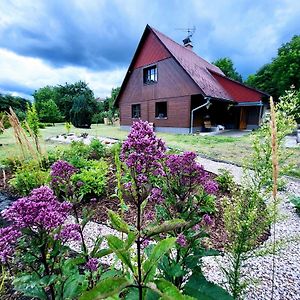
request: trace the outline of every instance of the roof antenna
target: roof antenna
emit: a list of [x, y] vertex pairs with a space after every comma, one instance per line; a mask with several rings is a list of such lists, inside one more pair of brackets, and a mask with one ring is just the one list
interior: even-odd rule
[[196, 27], [194, 25], [191, 29], [191, 27], [185, 28], [176, 28], [176, 30], [178, 30], [187, 32], [187, 36], [184, 40], [183, 38], [183, 43], [186, 48], [192, 49], [193, 47], [192, 43], [191, 38], [195, 32], [196, 31]]

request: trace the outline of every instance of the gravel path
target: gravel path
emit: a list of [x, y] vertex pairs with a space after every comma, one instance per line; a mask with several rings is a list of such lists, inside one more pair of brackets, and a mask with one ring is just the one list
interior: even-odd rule
[[[296, 195], [300, 196], [300, 181], [288, 179], [287, 190], [278, 194], [281, 200], [279, 210], [280, 216], [279, 220], [276, 224], [276, 230], [275, 235], [278, 247], [275, 257], [275, 281], [274, 300], [300, 300], [300, 234], [299, 230], [300, 226], [300, 217], [295, 213], [295, 209], [289, 200], [289, 195]], [[272, 273], [272, 256], [268, 250], [271, 249], [273, 238], [273, 231], [271, 237], [255, 252], [256, 256], [247, 261], [243, 270], [244, 274], [246, 274], [255, 281], [249, 286], [246, 300], [264, 300], [271, 299]], [[204, 268], [206, 277], [210, 280], [220, 284], [224, 283], [224, 278], [220, 270], [220, 266], [226, 266], [226, 256], [220, 258], [206, 257], [204, 260]], [[242, 169], [234, 165], [212, 161], [204, 158], [199, 158], [198, 161], [204, 165], [205, 169], [214, 173], [218, 173], [219, 168], [230, 170], [234, 177], [236, 182], [240, 183], [242, 176]], [[265, 252], [263, 256], [258, 255]]]

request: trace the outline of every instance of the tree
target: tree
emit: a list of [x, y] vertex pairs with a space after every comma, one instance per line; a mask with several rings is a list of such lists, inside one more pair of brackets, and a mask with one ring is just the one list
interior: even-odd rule
[[37, 111], [39, 115], [44, 106], [44, 103], [50, 100], [53, 100], [55, 103], [59, 101], [58, 99], [59, 97], [58, 88], [54, 86], [46, 86], [36, 90], [33, 94], [34, 100]]
[[216, 60], [217, 61], [212, 62], [213, 64], [221, 69], [226, 76], [234, 80], [241, 82], [243, 82], [241, 74], [238, 73], [235, 68], [233, 62], [230, 58], [226, 57], [225, 58], [221, 58]]
[[280, 96], [284, 95], [285, 91], [290, 89], [291, 86], [294, 86], [297, 91], [300, 87], [300, 36], [295, 35], [290, 42], [284, 44], [278, 49], [278, 53], [276, 57], [272, 59], [271, 63], [267, 64], [262, 67], [253, 75], [249, 76], [246, 82], [247, 84], [259, 89], [267, 92], [273, 96], [277, 101]]
[[29, 105], [29, 101], [23, 98], [14, 96], [8, 94], [6, 95], [0, 94], [0, 111], [4, 111], [8, 112], [11, 106], [14, 111], [19, 111], [24, 113], [26, 110], [26, 106], [28, 102]]
[[82, 95], [85, 99], [86, 98], [90, 105], [92, 105], [94, 108], [96, 104], [93, 91], [89, 88], [87, 83], [82, 81], [78, 81], [73, 84], [69, 84], [67, 83], [64, 85], [60, 85], [57, 87], [59, 96], [56, 103], [64, 116], [66, 121], [70, 121], [71, 117], [70, 112], [73, 107], [74, 102], [76, 98]]
[[63, 117], [58, 107], [55, 102], [51, 99], [48, 100], [40, 103], [40, 108], [39, 115], [38, 113], [41, 122], [53, 123], [62, 121]]
[[39, 120], [36, 108], [34, 103], [31, 105], [27, 103], [26, 118], [26, 122], [29, 128], [28, 130], [30, 135], [31, 135], [34, 140], [35, 146], [37, 151], [40, 153], [39, 138], [40, 131], [39, 126], [40, 123]]
[[83, 94], [82, 94], [75, 97], [74, 96], [74, 100], [72, 108], [70, 111], [70, 115], [71, 121], [74, 127], [81, 128], [90, 128], [92, 119], [96, 106], [95, 101], [92, 101], [92, 99], [87, 97]]

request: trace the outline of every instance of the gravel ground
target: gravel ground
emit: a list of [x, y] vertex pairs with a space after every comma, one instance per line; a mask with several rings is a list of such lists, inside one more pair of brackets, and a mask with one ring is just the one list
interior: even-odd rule
[[[278, 193], [281, 199], [279, 220], [276, 224], [276, 240], [279, 246], [275, 256], [275, 281], [274, 300], [300, 300], [300, 236], [299, 232], [300, 224], [300, 217], [296, 214], [293, 206], [288, 200], [290, 195], [296, 195], [300, 196], [300, 181], [294, 181], [289, 179], [286, 191]], [[247, 295], [245, 299], [250, 300], [264, 300], [271, 299], [271, 293], [272, 263], [273, 257], [269, 252], [273, 239], [273, 232], [271, 237], [253, 253], [257, 256], [248, 259], [242, 271], [250, 277], [253, 281], [249, 286]], [[220, 270], [220, 266], [226, 266], [226, 256], [222, 257], [206, 257], [203, 261], [203, 267], [205, 276], [211, 281], [215, 282], [224, 286], [224, 278]], [[204, 166], [206, 170], [218, 174], [221, 168], [231, 171], [237, 183], [241, 183], [242, 173], [242, 168], [230, 164], [217, 162], [204, 158], [199, 157], [198, 161]], [[92, 246], [94, 239], [97, 235], [115, 234], [117, 232], [108, 227], [90, 221], [85, 230], [85, 235], [89, 249]], [[110, 264], [114, 262], [114, 257], [111, 255], [101, 260], [104, 264]], [[79, 250], [77, 245], [73, 245], [75, 250]], [[259, 255], [264, 251], [265, 255]]]
[[[299, 230], [300, 226], [300, 217], [297, 215], [293, 206], [289, 201], [289, 195], [300, 195], [300, 181], [288, 179], [287, 188], [284, 192], [280, 192], [279, 195], [281, 202], [279, 209], [280, 216], [275, 228], [275, 236], [278, 246], [275, 258], [275, 279], [274, 300], [300, 300], [300, 234]], [[245, 300], [264, 300], [271, 299], [272, 275], [272, 266], [273, 256], [269, 254], [274, 236], [272, 231], [270, 238], [260, 247], [254, 253], [255, 257], [247, 260], [242, 272], [254, 281], [249, 286]], [[224, 285], [224, 279], [219, 266], [226, 266], [226, 256], [217, 258], [210, 257], [204, 258], [204, 272], [206, 277], [210, 280], [220, 284]], [[241, 168], [230, 164], [216, 162], [203, 158], [199, 158], [199, 162], [204, 165], [205, 169], [212, 172], [217, 173], [219, 168], [227, 169], [231, 171], [237, 183], [241, 183], [242, 172]], [[260, 256], [262, 252], [266, 254]]]

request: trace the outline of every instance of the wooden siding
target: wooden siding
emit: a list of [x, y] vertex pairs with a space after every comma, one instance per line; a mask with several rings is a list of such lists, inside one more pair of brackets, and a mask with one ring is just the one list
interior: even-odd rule
[[171, 55], [161, 43], [155, 35], [151, 32], [147, 37], [141, 50], [135, 62], [133, 67], [134, 69], [148, 65], [152, 64], [158, 61], [171, 57]]
[[[120, 114], [120, 125], [131, 125], [133, 121], [131, 117], [131, 104], [141, 104], [141, 118], [144, 120], [155, 123], [155, 126], [162, 127], [181, 127], [188, 128], [190, 124], [191, 95], [201, 93], [200, 89], [189, 77], [173, 58], [169, 58], [156, 63], [158, 70], [158, 83], [148, 84], [149, 85], [143, 83], [143, 67], [133, 70], [122, 95], [119, 102]], [[162, 101], [167, 101], [168, 109], [168, 119], [155, 119], [155, 102], [160, 102]]]

